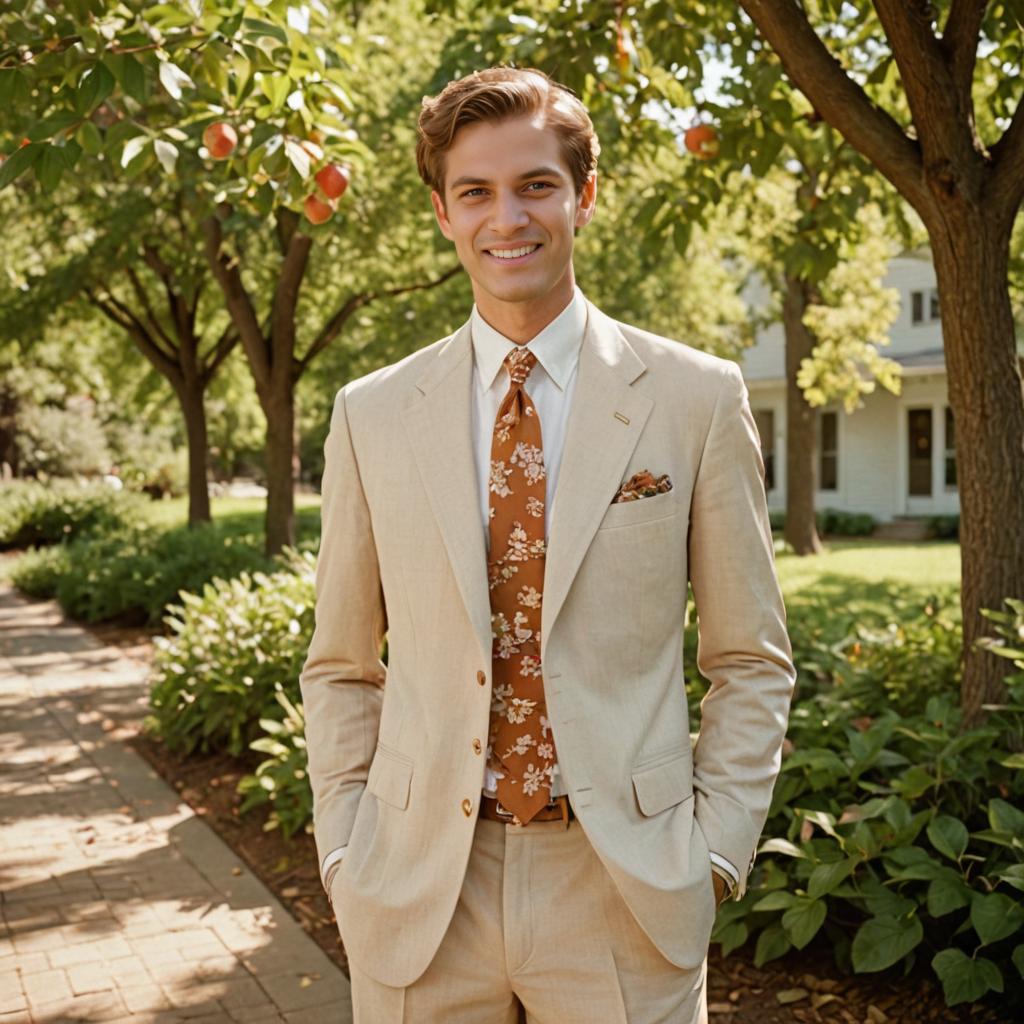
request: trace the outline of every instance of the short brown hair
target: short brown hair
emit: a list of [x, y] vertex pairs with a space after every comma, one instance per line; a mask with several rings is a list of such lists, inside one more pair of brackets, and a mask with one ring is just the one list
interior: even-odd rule
[[424, 97], [419, 118], [416, 157], [419, 174], [425, 183], [444, 197], [445, 158], [459, 129], [470, 124], [487, 121], [494, 122], [513, 117], [540, 114], [559, 136], [564, 156], [570, 168], [577, 197], [596, 166], [600, 147], [589, 113], [576, 94], [538, 69], [496, 66], [474, 72], [451, 82], [435, 97]]

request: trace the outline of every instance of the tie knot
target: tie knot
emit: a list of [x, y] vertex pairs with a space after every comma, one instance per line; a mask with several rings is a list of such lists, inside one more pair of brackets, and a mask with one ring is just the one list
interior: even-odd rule
[[526, 380], [530, 372], [537, 362], [537, 358], [532, 351], [521, 345], [517, 345], [507, 355], [504, 360], [504, 364], [509, 374], [512, 384], [521, 386]]

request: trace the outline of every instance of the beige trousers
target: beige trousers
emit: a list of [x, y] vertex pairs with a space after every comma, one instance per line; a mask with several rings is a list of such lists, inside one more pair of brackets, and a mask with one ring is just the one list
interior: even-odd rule
[[577, 822], [535, 822], [524, 828], [479, 818], [464, 884], [449, 928], [428, 970], [408, 988], [391, 988], [372, 979], [354, 961], [350, 962], [355, 1024], [516, 1024], [524, 1019], [529, 1024], [706, 1024], [706, 960], [695, 970], [681, 970], [665, 959], [638, 925]]

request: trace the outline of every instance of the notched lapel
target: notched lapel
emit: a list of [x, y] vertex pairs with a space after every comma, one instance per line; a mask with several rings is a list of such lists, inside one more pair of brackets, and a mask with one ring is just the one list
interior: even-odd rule
[[631, 386], [646, 368], [614, 322], [588, 301], [588, 319], [553, 506], [546, 557], [542, 618], [542, 661], [551, 630], [601, 520], [615, 494], [654, 404], [652, 399]]
[[490, 661], [492, 644], [485, 539], [480, 511], [472, 433], [472, 352], [470, 340], [470, 325], [468, 320], [439, 351], [437, 357], [417, 383], [421, 395], [403, 410], [404, 425], [463, 600], [479, 642], [485, 665]]

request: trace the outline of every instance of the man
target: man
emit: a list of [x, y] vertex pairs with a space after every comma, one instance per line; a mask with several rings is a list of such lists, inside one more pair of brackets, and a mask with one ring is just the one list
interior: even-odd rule
[[[533, 69], [492, 68], [452, 83], [422, 107], [417, 158], [438, 222], [473, 282], [471, 318], [451, 336], [345, 386], [337, 396], [326, 448], [315, 632], [302, 674], [317, 848], [350, 960], [356, 1021], [362, 1024], [485, 1024], [516, 1021], [521, 1008], [535, 1024], [689, 1024], [706, 1016], [706, 956], [716, 908], [727, 892], [742, 896], [775, 781], [795, 673], [774, 566], [758, 437], [736, 365], [612, 320], [590, 303], [574, 283], [573, 237], [595, 214], [597, 142], [589, 117], [575, 96]], [[699, 668], [709, 680], [696, 747], [691, 750], [681, 654], [688, 578], [698, 608]]]

